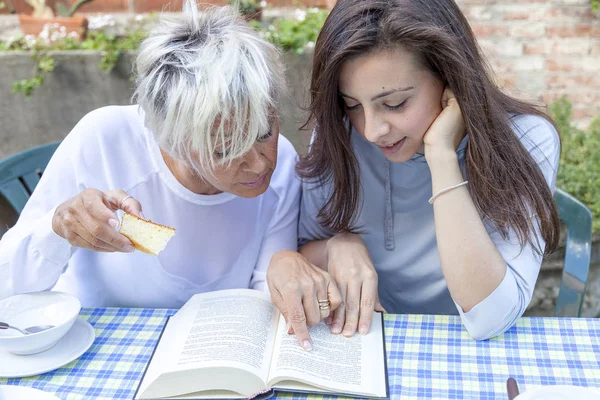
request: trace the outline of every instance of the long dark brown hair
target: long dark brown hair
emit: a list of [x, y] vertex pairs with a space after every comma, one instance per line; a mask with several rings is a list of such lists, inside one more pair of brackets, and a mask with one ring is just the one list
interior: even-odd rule
[[504, 94], [492, 80], [489, 67], [481, 53], [467, 21], [453, 0], [339, 0], [327, 19], [316, 42], [311, 85], [311, 98], [309, 123], [315, 123], [317, 128], [310, 151], [298, 164], [298, 172], [304, 178], [332, 184], [332, 190], [327, 201], [318, 214], [319, 221], [334, 232], [357, 231], [352, 225], [360, 202], [359, 167], [351, 145], [351, 127], [344, 117], [343, 103], [338, 90], [339, 67], [347, 60], [377, 50], [402, 47], [414, 54], [424, 67], [437, 76], [453, 91], [460, 105], [469, 140], [465, 160], [471, 195], [481, 215], [494, 223], [506, 240], [510, 229], [515, 231], [521, 244], [531, 244], [539, 253], [543, 251], [534, 234], [534, 221], [531, 217], [532, 212], [539, 216], [541, 234], [546, 243], [545, 253], [556, 249], [559, 236], [559, 218], [552, 194], [540, 170], [511, 127], [510, 116], [516, 114], [531, 114], [541, 116], [552, 122], [545, 114], [532, 105]]

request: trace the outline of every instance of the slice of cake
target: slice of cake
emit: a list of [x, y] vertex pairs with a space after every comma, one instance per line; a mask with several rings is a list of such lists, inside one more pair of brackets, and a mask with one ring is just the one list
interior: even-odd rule
[[174, 234], [176, 230], [170, 227], [154, 223], [151, 221], [142, 219], [129, 213], [124, 213], [122, 219], [119, 232], [130, 240], [135, 248], [141, 251], [155, 256], [166, 247], [167, 243]]

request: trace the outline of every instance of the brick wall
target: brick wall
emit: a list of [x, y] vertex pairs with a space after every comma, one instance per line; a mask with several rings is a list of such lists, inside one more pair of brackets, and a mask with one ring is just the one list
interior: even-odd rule
[[[109, 13], [122, 12], [133, 12], [140, 13], [165, 10], [172, 11], [180, 11], [183, 0], [95, 0], [86, 4], [79, 9], [84, 13], [105, 12]], [[275, 7], [292, 7], [300, 5], [326, 7], [331, 0], [266, 0], [269, 5]], [[11, 0], [17, 13], [30, 13], [32, 9], [24, 0]], [[213, 4], [227, 4], [228, 0], [199, 0], [200, 3]], [[45, 0], [48, 5], [53, 6], [58, 0]], [[10, 10], [7, 8], [0, 10], [0, 14], [6, 13]], [[6, 0], [1, 1], [8, 2]]]
[[[584, 125], [600, 113], [600, 14], [594, 15], [591, 10], [590, 0], [456, 0], [471, 23], [480, 44], [496, 73], [500, 85], [516, 96], [549, 104], [565, 94], [574, 105], [574, 118]], [[81, 8], [86, 12], [138, 12], [159, 11], [166, 8], [174, 11], [180, 8], [182, 0], [95, 0]], [[266, 0], [273, 7], [295, 6], [302, 4], [313, 6], [326, 6], [336, 0]], [[26, 12], [30, 10], [23, 0], [12, 0], [18, 12]], [[201, 0], [205, 3], [225, 4], [228, 0]], [[50, 5], [57, 0], [47, 0]]]
[[459, 4], [470, 22], [481, 46], [497, 74], [499, 84], [518, 97], [550, 104], [565, 94], [574, 105], [574, 118], [583, 125], [600, 114], [600, 15], [591, 11], [590, 0], [521, 0], [505, 1], [483, 0], [458, 0]]

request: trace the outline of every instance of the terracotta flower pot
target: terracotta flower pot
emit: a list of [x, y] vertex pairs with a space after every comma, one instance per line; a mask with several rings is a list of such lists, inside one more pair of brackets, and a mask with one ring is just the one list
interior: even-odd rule
[[86, 17], [77, 15], [70, 17], [39, 18], [24, 14], [23, 14], [19, 14], [19, 20], [22, 31], [26, 35], [38, 35], [42, 32], [43, 28], [46, 24], [53, 24], [55, 23], [66, 28], [66, 33], [76, 32], [80, 38], [84, 37], [87, 30], [87, 26], [88, 22]]

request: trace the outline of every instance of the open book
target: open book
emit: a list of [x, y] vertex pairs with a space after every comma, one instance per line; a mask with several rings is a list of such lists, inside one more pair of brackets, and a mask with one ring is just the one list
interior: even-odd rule
[[168, 321], [152, 356], [136, 393], [135, 399], [158, 399], [165, 398], [190, 399], [217, 398], [248, 398], [271, 390], [331, 394], [365, 397], [388, 397], [388, 390], [382, 314], [374, 313], [370, 332], [363, 336], [356, 334], [351, 338], [332, 334], [324, 323], [309, 328], [313, 344], [312, 351], [303, 350], [294, 335], [288, 335], [285, 321], [272, 303], [268, 294], [248, 289], [235, 289], [195, 295]]

